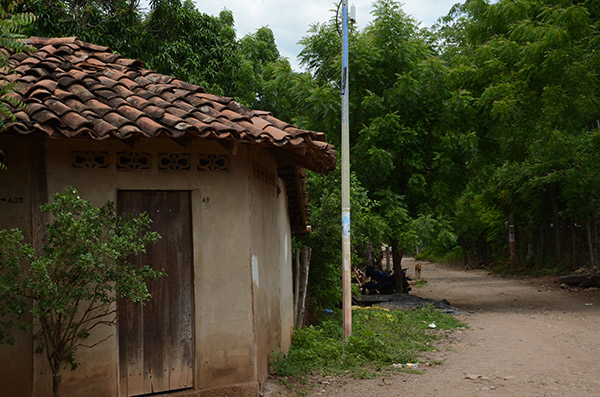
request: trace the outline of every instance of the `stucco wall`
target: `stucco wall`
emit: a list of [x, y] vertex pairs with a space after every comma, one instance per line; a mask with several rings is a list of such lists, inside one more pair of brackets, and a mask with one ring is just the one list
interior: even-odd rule
[[[291, 324], [287, 325], [290, 321], [292, 296], [291, 265], [289, 222], [281, 219], [286, 193], [283, 183], [278, 182], [276, 165], [271, 157], [262, 153], [256, 153], [253, 157], [253, 170], [250, 187], [250, 198], [252, 209], [250, 220], [251, 238], [251, 258], [253, 298], [255, 319], [257, 358], [257, 375], [260, 382], [268, 376], [269, 362], [271, 355], [283, 348], [289, 347]], [[286, 232], [282, 234], [280, 227], [285, 227]], [[287, 219], [287, 206], [285, 212]]]
[[[99, 206], [108, 200], [115, 201], [118, 190], [191, 190], [194, 245], [195, 371], [195, 389], [212, 389], [232, 384], [252, 383], [264, 379], [268, 365], [267, 356], [278, 346], [289, 347], [291, 320], [291, 246], [284, 185], [277, 180], [275, 161], [254, 147], [240, 146], [234, 155], [215, 143], [193, 142], [184, 147], [168, 139], [139, 140], [133, 147], [116, 140], [97, 142], [74, 140], [50, 140], [47, 149], [47, 178], [49, 195], [64, 191], [65, 186], [75, 186], [82, 197]], [[110, 335], [109, 339], [93, 349], [80, 349], [76, 355], [82, 365], [75, 371], [63, 371], [62, 397], [87, 395], [112, 397], [119, 395], [118, 340], [116, 328], [104, 327], [90, 337], [89, 344]], [[152, 153], [218, 153], [230, 155], [229, 171], [157, 171], [154, 163], [151, 171], [115, 171], [116, 151], [131, 151]], [[21, 161], [0, 179], [0, 186], [11, 194], [27, 197], [26, 156], [20, 156]], [[109, 166], [105, 169], [77, 169], [72, 166], [73, 150], [107, 151]], [[26, 378], [31, 379], [31, 342], [19, 351], [19, 367], [14, 371], [0, 367], [0, 376], [10, 376], [15, 371], [21, 374], [29, 367]], [[0, 227], [16, 225], [26, 228], [29, 209], [24, 205], [22, 209], [10, 210], [11, 215], [1, 214]], [[259, 181], [253, 171], [252, 164], [260, 164], [263, 170], [276, 176], [273, 185]], [[48, 379], [49, 374], [44, 357], [37, 356], [33, 371]], [[34, 387], [34, 396], [44, 396], [48, 390]], [[23, 385], [31, 391], [31, 384], [24, 381]], [[5, 350], [0, 350], [0, 358], [4, 356]], [[21, 392], [12, 395], [29, 395]]]
[[[30, 166], [31, 162], [30, 149], [31, 142], [23, 139], [1, 139], [0, 148], [5, 154], [6, 170], [0, 170], [0, 230], [18, 228], [22, 231], [28, 242], [31, 238], [31, 223]], [[16, 339], [15, 345], [0, 345], [0, 382], [1, 388], [0, 395], [15, 396], [25, 396], [31, 393], [32, 385], [33, 345], [30, 331], [26, 332], [15, 329], [14, 335]]]
[[[288, 205], [287, 194], [280, 194], [278, 197], [278, 205], [277, 209], [278, 215], [278, 229], [286, 232], [280, 234], [279, 255], [280, 277], [279, 285], [280, 323], [280, 348], [282, 352], [287, 353], [290, 347], [292, 339], [293, 316], [293, 286], [292, 263], [293, 259], [291, 235], [290, 234], [291, 227], [288, 212]], [[281, 179], [278, 181], [281, 192], [285, 191], [285, 184]]]

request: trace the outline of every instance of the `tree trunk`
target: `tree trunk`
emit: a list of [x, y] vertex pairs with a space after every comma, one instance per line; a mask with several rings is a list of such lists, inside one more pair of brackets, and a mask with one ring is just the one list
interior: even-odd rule
[[594, 250], [591, 229], [590, 221], [589, 218], [586, 224], [587, 240], [588, 244], [588, 248], [589, 254], [590, 264], [592, 267], [595, 266]]
[[570, 268], [571, 270], [575, 269], [576, 265], [576, 256], [577, 252], [576, 245], [576, 239], [575, 224], [571, 223], [570, 227], [571, 229], [572, 249], [572, 257], [570, 263]]
[[546, 233], [545, 226], [540, 227], [540, 242], [539, 257], [538, 268], [544, 267], [545, 263], [545, 239]]
[[480, 261], [479, 248], [475, 239], [473, 237], [471, 240], [471, 248], [475, 263], [479, 263]]
[[367, 242], [367, 248], [366, 246], [367, 254], [367, 265], [368, 267], [372, 267], [373, 265], [373, 246], [372, 242]]
[[556, 191], [554, 187], [551, 187], [549, 190], [552, 209], [552, 215], [554, 227], [554, 238], [555, 252], [557, 259], [557, 263], [562, 263], [563, 259], [562, 246], [560, 225], [561, 223], [560, 218], [560, 214], [558, 206], [558, 201]]
[[390, 270], [391, 266], [390, 265], [390, 255], [389, 248], [387, 245], [384, 249], [385, 267], [386, 268], [382, 270]]
[[52, 373], [52, 389], [53, 397], [58, 397], [59, 394], [58, 394], [61, 382], [60, 367], [60, 362], [54, 362], [51, 367]]
[[392, 255], [393, 267], [395, 278], [395, 289], [397, 293], [402, 293], [404, 288], [403, 289], [404, 281], [404, 272], [402, 271], [402, 267], [401, 263], [403, 255], [403, 251], [399, 248], [397, 239], [392, 238], [390, 240], [392, 251]]

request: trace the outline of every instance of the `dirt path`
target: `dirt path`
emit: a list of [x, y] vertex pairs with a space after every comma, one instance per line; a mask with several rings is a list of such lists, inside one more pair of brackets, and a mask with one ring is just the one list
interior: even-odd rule
[[[338, 378], [326, 379], [310, 394], [328, 396], [520, 396], [600, 396], [600, 290], [569, 291], [560, 289], [548, 279], [524, 279], [494, 277], [483, 271], [464, 271], [460, 269], [423, 262], [422, 276], [428, 283], [424, 288], [415, 288], [411, 294], [440, 300], [445, 298], [454, 306], [468, 310], [469, 314], [461, 317], [471, 326], [468, 330], [456, 331], [449, 342], [440, 351], [429, 353], [423, 359], [431, 362], [441, 361], [442, 365], [422, 366], [424, 375], [402, 373], [371, 380], [342, 379]], [[413, 259], [404, 259], [403, 264], [410, 277], [415, 265]]]

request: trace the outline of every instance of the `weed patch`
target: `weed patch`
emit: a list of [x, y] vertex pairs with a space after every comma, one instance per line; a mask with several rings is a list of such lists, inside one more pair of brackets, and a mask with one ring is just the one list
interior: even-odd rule
[[343, 336], [341, 311], [336, 311], [318, 325], [296, 330], [294, 336], [292, 346], [286, 358], [280, 355], [274, 359], [274, 376], [291, 377], [300, 377], [313, 374], [330, 375], [347, 375], [359, 378], [366, 378], [376, 376], [377, 372], [396, 363], [417, 362], [421, 352], [431, 350], [437, 335], [427, 327], [435, 321], [436, 329], [452, 329], [466, 326], [453, 317], [431, 307], [421, 308], [408, 311], [394, 311], [373, 307], [366, 308], [356, 307], [353, 310], [353, 333], [346, 344], [342, 343]]

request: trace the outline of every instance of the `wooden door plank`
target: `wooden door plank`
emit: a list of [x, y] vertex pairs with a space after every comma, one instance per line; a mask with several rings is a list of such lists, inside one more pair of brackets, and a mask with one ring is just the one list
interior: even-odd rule
[[[121, 380], [124, 384], [128, 395], [139, 395], [145, 393], [144, 382], [143, 347], [142, 306], [125, 300], [119, 300], [119, 352]], [[136, 205], [138, 202], [138, 198], [124, 192], [118, 192], [118, 209], [119, 213], [132, 213], [136, 214], [140, 212]], [[145, 254], [128, 259], [134, 261], [138, 266], [147, 259]]]
[[[144, 389], [146, 393], [154, 393], [168, 390], [168, 363], [166, 359], [168, 347], [167, 331], [168, 315], [168, 277], [148, 283], [149, 291], [152, 297], [143, 307], [143, 322], [144, 336], [143, 340], [144, 358]], [[166, 240], [167, 230], [166, 225], [167, 217], [165, 213], [165, 204], [166, 192], [142, 192], [140, 199], [143, 204], [143, 208], [152, 209], [150, 215], [153, 221], [151, 229], [161, 234], [161, 239], [155, 244], [147, 248], [148, 266], [158, 270], [164, 268], [167, 261]]]
[[190, 197], [188, 192], [179, 192], [171, 195], [168, 206], [169, 215], [167, 226], [168, 231], [167, 250], [170, 261], [169, 265], [170, 277], [169, 299], [170, 327], [169, 359], [170, 363], [170, 390], [192, 387], [193, 383], [193, 364], [192, 317], [192, 273], [191, 212]]

